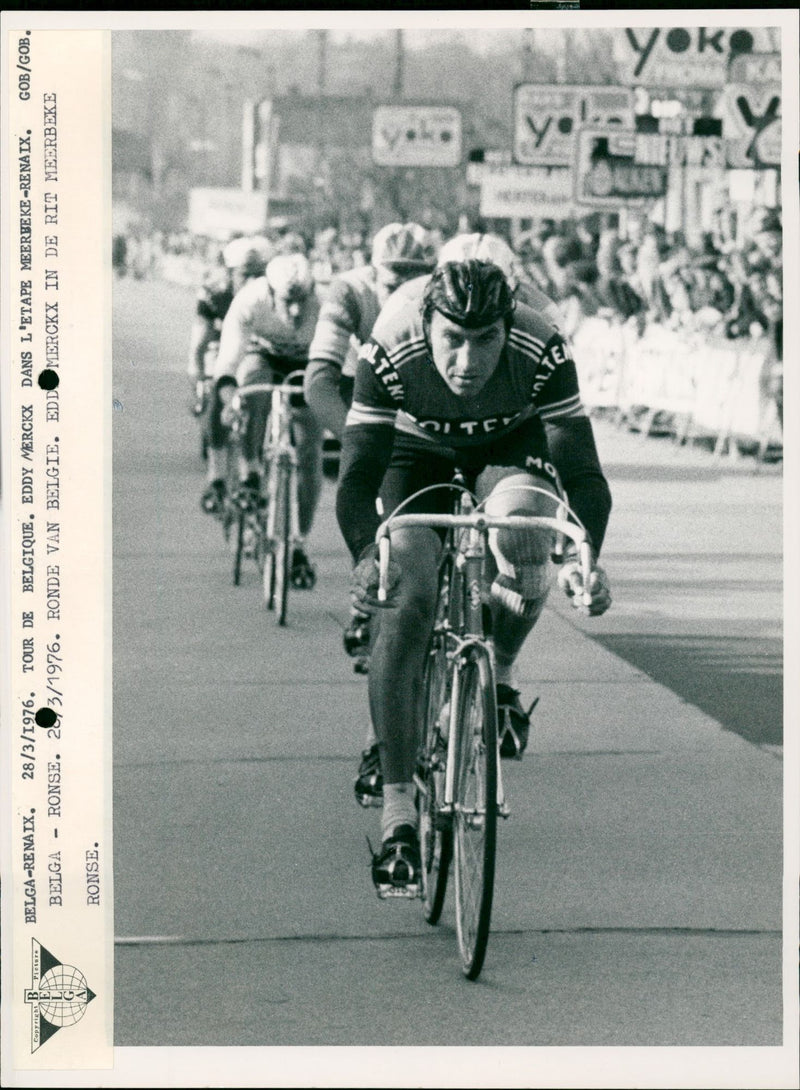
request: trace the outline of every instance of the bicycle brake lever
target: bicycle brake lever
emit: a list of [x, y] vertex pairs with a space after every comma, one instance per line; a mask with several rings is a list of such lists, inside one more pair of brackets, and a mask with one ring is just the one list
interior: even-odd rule
[[583, 605], [590, 606], [592, 601], [592, 596], [588, 589], [589, 581], [592, 570], [592, 565], [591, 548], [588, 541], [584, 540], [580, 546], [581, 577], [584, 590], [582, 597], [582, 601]]

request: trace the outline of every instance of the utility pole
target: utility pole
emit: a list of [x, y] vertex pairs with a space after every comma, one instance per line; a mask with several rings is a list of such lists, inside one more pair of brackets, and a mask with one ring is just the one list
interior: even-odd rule
[[318, 59], [317, 82], [318, 93], [322, 96], [325, 92], [327, 77], [327, 59], [328, 31], [324, 29], [317, 31], [318, 39]]
[[394, 85], [394, 94], [399, 97], [403, 96], [404, 73], [404, 34], [403, 30], [397, 30], [395, 34], [396, 58]]

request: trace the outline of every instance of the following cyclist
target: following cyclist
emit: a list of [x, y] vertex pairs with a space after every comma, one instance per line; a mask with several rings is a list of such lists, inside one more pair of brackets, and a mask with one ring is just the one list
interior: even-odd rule
[[[372, 241], [370, 263], [347, 271], [334, 278], [322, 306], [310, 350], [304, 385], [306, 400], [323, 426], [340, 440], [351, 399], [358, 349], [369, 337], [381, 308], [401, 284], [433, 269], [436, 261], [436, 247], [431, 233], [416, 223], [389, 223], [377, 232]], [[354, 608], [344, 635], [345, 650], [356, 658], [358, 668], [362, 669], [369, 642], [368, 616]], [[362, 760], [366, 765], [358, 774], [373, 777], [378, 771], [376, 741], [370, 730]]]
[[[337, 439], [341, 438], [352, 396], [358, 349], [369, 337], [382, 306], [401, 285], [433, 269], [436, 261], [436, 250], [432, 236], [424, 227], [412, 222], [403, 224], [394, 222], [382, 227], [373, 238], [369, 264], [352, 269], [334, 278], [322, 307], [309, 354], [309, 364], [305, 374], [304, 391], [306, 399], [319, 420]], [[356, 782], [356, 796], [365, 805], [370, 805], [376, 794], [379, 805], [380, 769], [377, 740], [370, 723]], [[364, 673], [370, 638], [368, 614], [354, 606], [343, 638], [345, 649], [355, 660], [357, 670]]]
[[[355, 562], [350, 593], [359, 607], [372, 610], [382, 606], [369, 672], [369, 702], [380, 747], [384, 782], [381, 849], [372, 859], [372, 877], [379, 894], [419, 891], [420, 859], [413, 785], [424, 659], [434, 619], [440, 538], [432, 529], [414, 528], [394, 533], [388, 602], [378, 603], [375, 533], [379, 524], [375, 501], [379, 491], [387, 513], [424, 486], [449, 482], [458, 467], [491, 514], [552, 514], [560, 478], [574, 511], [588, 530], [594, 569], [585, 589], [576, 557], [567, 555], [558, 580], [577, 606], [592, 614], [604, 613], [611, 601], [606, 575], [597, 563], [611, 507], [610, 492], [598, 460], [591, 424], [582, 407], [575, 366], [561, 334], [543, 317], [516, 300], [499, 266], [472, 260], [442, 265], [430, 277], [421, 301], [379, 318], [359, 358], [353, 400], [344, 432], [337, 509], [339, 524]], [[529, 715], [523, 710], [514, 674], [515, 659], [541, 613], [548, 591], [549, 542], [526, 540], [524, 553], [511, 535], [489, 534], [494, 567], [490, 602], [497, 674], [497, 698], [502, 756], [521, 756], [527, 743]], [[436, 491], [407, 510], [447, 510]], [[544, 488], [554, 499], [524, 490], [530, 484]], [[591, 604], [582, 605], [584, 588]]]
[[[265, 275], [249, 282], [235, 295], [222, 326], [209, 419], [209, 484], [201, 499], [204, 510], [214, 513], [222, 507], [226, 489], [223, 471], [228, 433], [226, 406], [230, 404], [237, 386], [260, 382], [273, 382], [307, 365], [309, 348], [320, 309], [310, 265], [305, 255], [294, 253], [275, 256], [267, 265]], [[302, 544], [312, 526], [322, 483], [322, 430], [305, 402], [293, 412], [293, 430], [298, 462], [300, 543], [294, 548], [290, 575], [294, 586], [312, 586], [315, 574]], [[269, 395], [259, 394], [247, 399], [247, 419], [240, 455], [240, 486], [237, 499], [246, 506], [258, 504], [261, 485], [261, 457], [270, 403]]]
[[235, 294], [247, 279], [263, 275], [271, 250], [268, 240], [260, 236], [234, 238], [224, 248], [221, 255], [222, 263], [216, 265], [206, 274], [197, 295], [195, 313], [190, 335], [189, 362], [188, 370], [192, 383], [192, 391], [196, 397], [195, 414], [202, 410], [201, 385], [207, 377], [206, 368], [207, 353], [219, 340], [222, 323]]

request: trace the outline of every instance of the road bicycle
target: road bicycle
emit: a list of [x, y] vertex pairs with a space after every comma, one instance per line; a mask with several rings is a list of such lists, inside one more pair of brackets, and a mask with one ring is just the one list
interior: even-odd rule
[[241, 563], [241, 555], [250, 548], [262, 573], [263, 594], [267, 609], [274, 610], [277, 623], [283, 627], [287, 620], [289, 585], [308, 588], [314, 585], [315, 577], [310, 569], [291, 577], [292, 556], [299, 543], [298, 462], [292, 432], [292, 398], [297, 399], [302, 393], [303, 370], [295, 370], [277, 383], [253, 383], [239, 388], [231, 401], [238, 437], [242, 434], [246, 419], [242, 411], [247, 399], [255, 395], [270, 395], [271, 406], [263, 448], [263, 493], [248, 507], [243, 507], [239, 516], [234, 572]]
[[[454, 869], [456, 930], [463, 972], [468, 979], [475, 980], [483, 967], [488, 941], [493, 897], [498, 817], [509, 817], [500, 766], [494, 659], [490, 622], [487, 555], [490, 530], [502, 529], [527, 534], [547, 532], [552, 542], [551, 557], [556, 564], [562, 561], [567, 539], [577, 548], [585, 587], [591, 570], [591, 554], [585, 530], [564, 497], [533, 485], [521, 486], [526, 491], [542, 493], [557, 504], [556, 515], [488, 515], [457, 474], [451, 484], [429, 486], [405, 501], [383, 522], [376, 535], [379, 552], [379, 600], [385, 600], [393, 531], [408, 527], [425, 527], [446, 531], [439, 567], [435, 620], [425, 661], [420, 745], [415, 776], [422, 865], [422, 896], [426, 921], [434, 926], [441, 917], [451, 863]], [[425, 493], [442, 488], [450, 489], [453, 500], [450, 514], [404, 514], [402, 509]]]

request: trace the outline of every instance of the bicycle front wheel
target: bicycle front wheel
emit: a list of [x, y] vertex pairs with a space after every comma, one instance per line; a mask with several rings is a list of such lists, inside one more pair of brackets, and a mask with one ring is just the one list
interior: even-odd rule
[[244, 510], [240, 509], [234, 523], [234, 528], [233, 551], [234, 556], [233, 565], [233, 583], [236, 587], [240, 584], [242, 559], [244, 550], [244, 544], [246, 516]]
[[290, 567], [290, 533], [291, 529], [290, 510], [290, 470], [286, 464], [279, 464], [274, 469], [274, 487], [270, 489], [269, 496], [272, 536], [267, 545], [268, 549], [264, 571], [264, 584], [268, 608], [275, 610], [277, 623], [282, 626], [286, 624]]
[[456, 730], [458, 734], [454, 824], [455, 858], [456, 926], [463, 971], [469, 980], [476, 980], [483, 965], [488, 941], [493, 897], [496, 853], [498, 752], [497, 745], [497, 712], [494, 682], [488, 655], [473, 651], [461, 669]]

